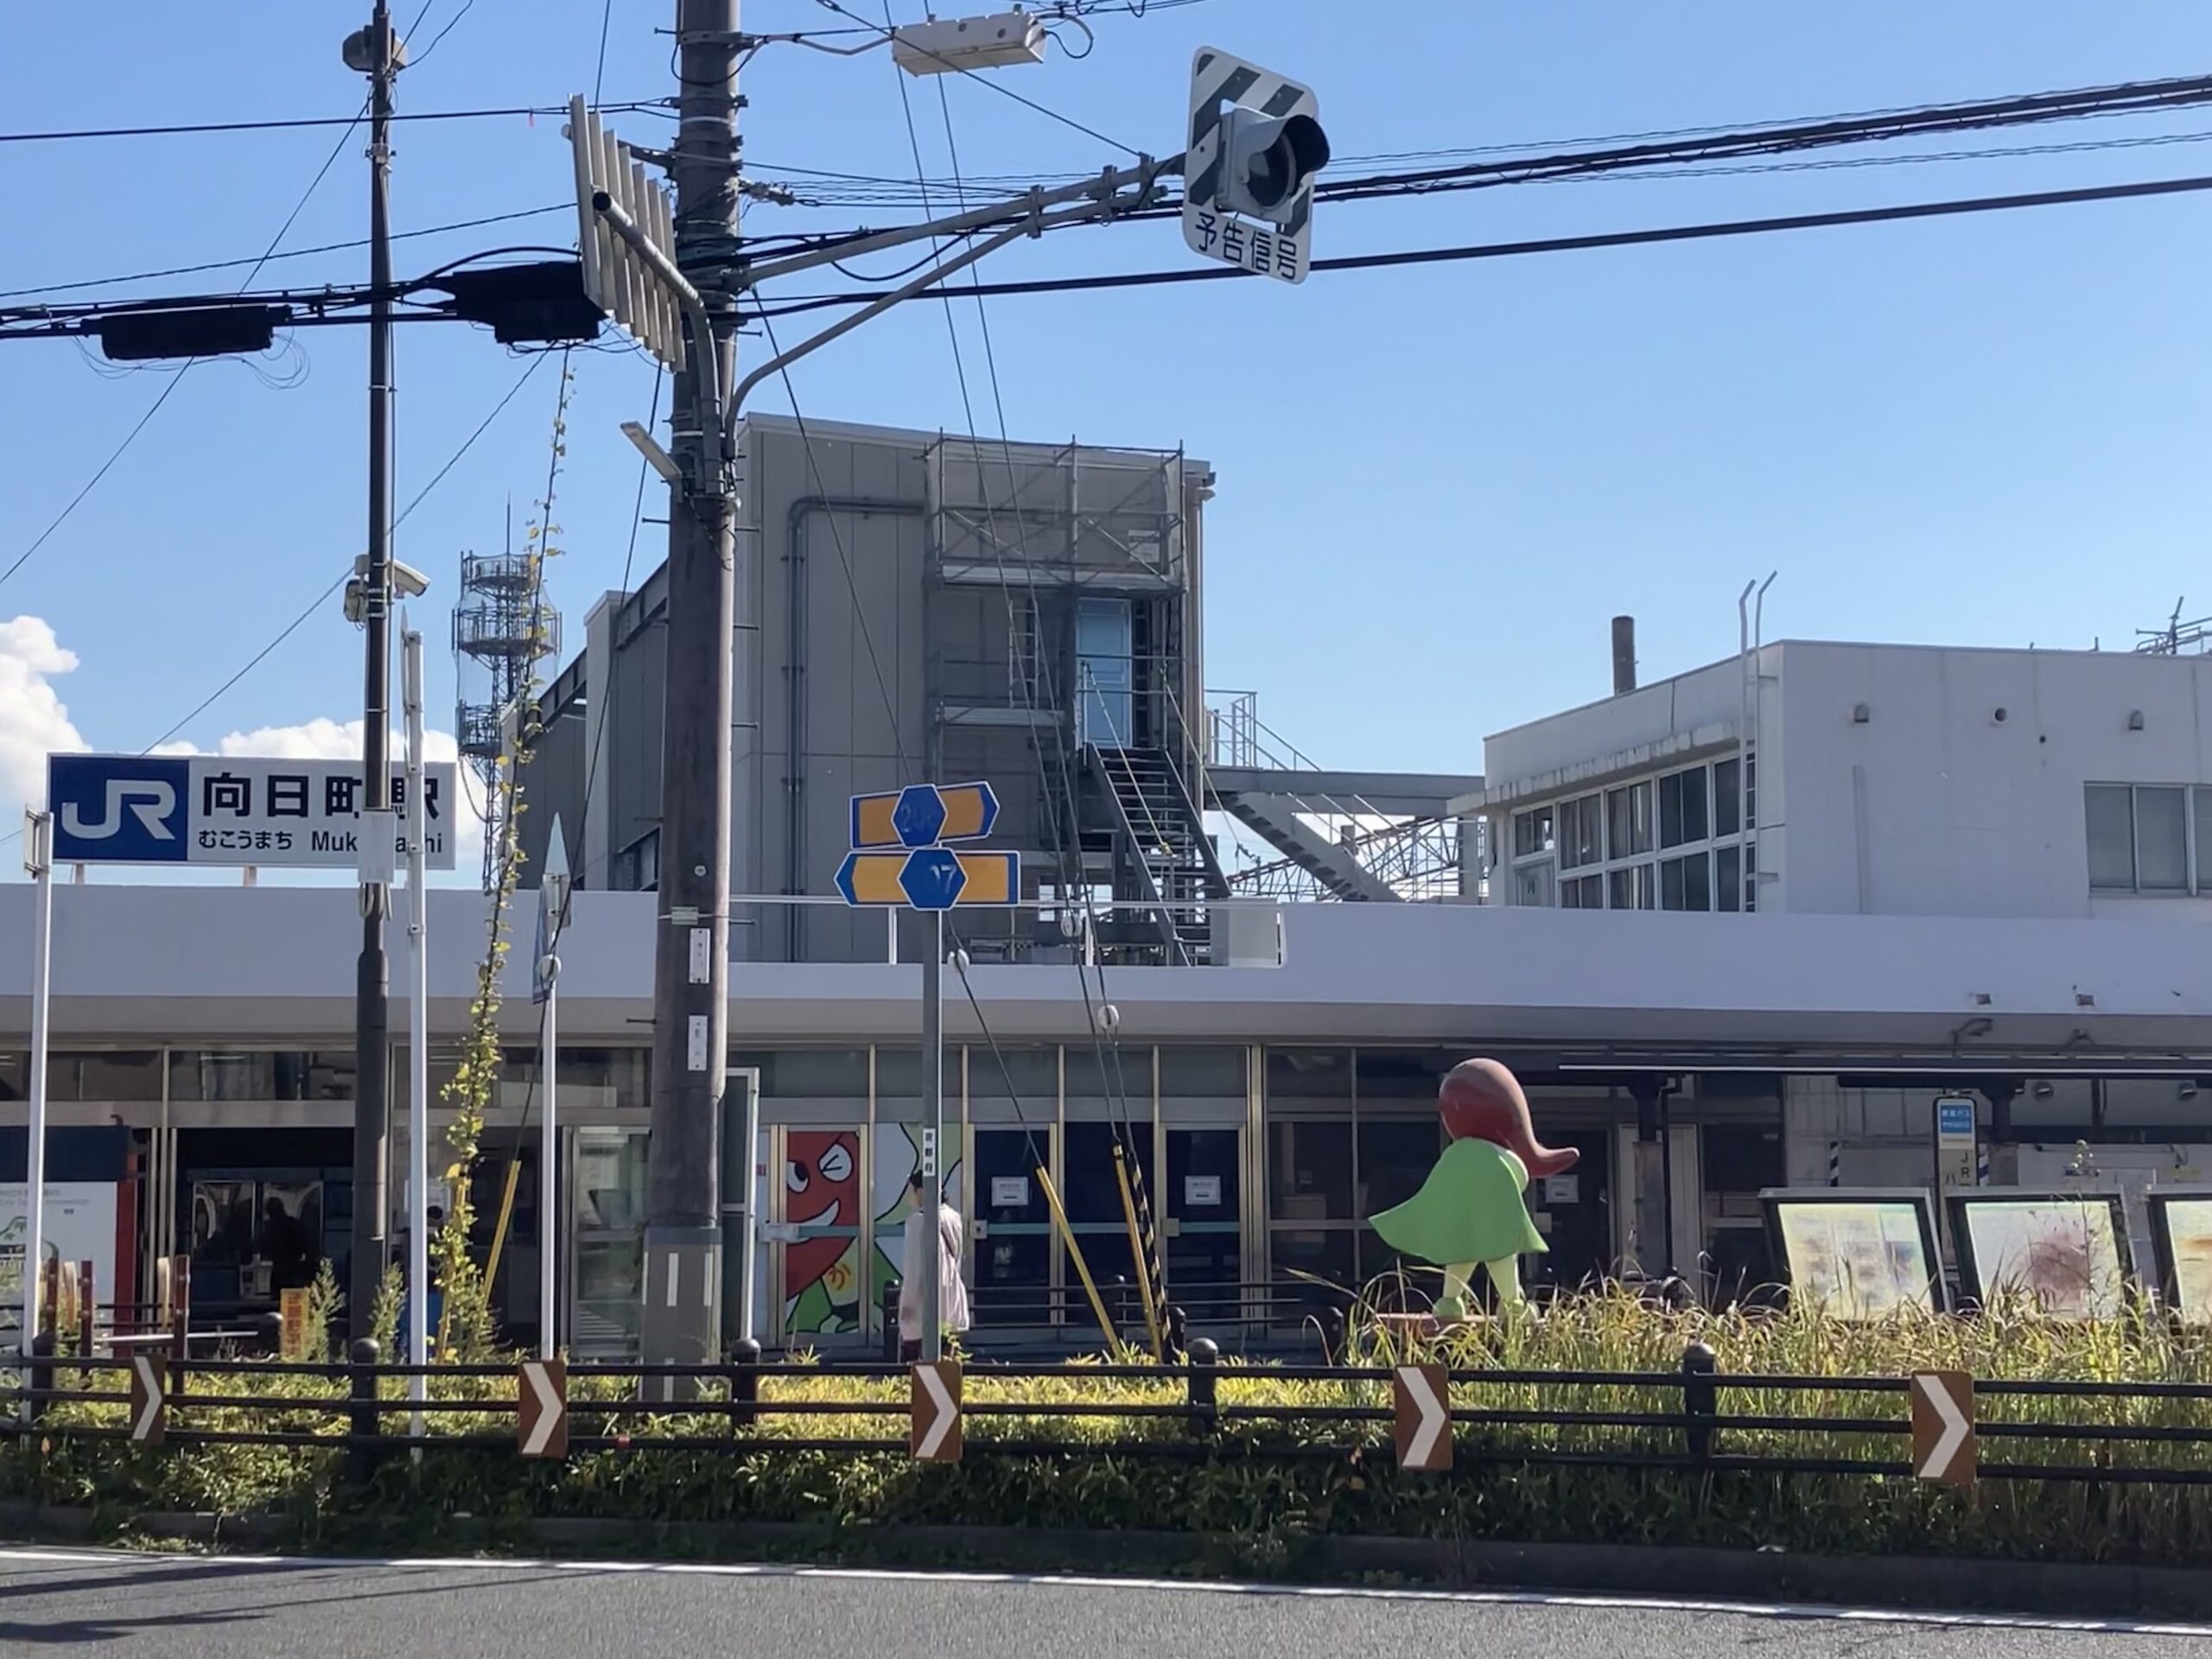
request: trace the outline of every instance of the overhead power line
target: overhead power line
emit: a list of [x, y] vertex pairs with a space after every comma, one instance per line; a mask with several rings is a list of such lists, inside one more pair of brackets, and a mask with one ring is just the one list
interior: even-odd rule
[[[1350, 271], [1661, 244], [2198, 193], [2212, 190], [2212, 175], [2024, 194], [1898, 205], [1862, 209], [1340, 257], [1312, 261], [1314, 272]], [[1012, 296], [1162, 286], [1241, 278], [1254, 275], [1237, 267], [1211, 266], [954, 286], [943, 291], [957, 296]], [[753, 315], [779, 317], [839, 306], [874, 303], [883, 296], [866, 291], [806, 296], [767, 304]], [[937, 297], [934, 289], [912, 297]]]
[[[140, 126], [0, 132], [0, 144], [340, 128], [351, 128], [359, 118], [322, 117], [200, 122]], [[518, 117], [566, 117], [564, 106], [522, 106], [393, 113], [392, 122], [442, 122]], [[594, 106], [603, 114], [662, 110], [665, 100], [639, 100]]]

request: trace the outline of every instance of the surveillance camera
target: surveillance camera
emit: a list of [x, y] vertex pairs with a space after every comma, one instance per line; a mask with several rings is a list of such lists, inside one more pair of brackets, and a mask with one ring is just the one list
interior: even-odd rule
[[[397, 559], [389, 561], [390, 582], [393, 590], [402, 598], [419, 598], [428, 592], [430, 579]], [[356, 579], [365, 579], [369, 573], [370, 561], [366, 555], [357, 557], [354, 569]]]

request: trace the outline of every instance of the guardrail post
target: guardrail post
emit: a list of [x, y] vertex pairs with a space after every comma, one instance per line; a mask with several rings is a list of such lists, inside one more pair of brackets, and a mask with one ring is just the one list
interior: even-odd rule
[[350, 1351], [350, 1389], [352, 1401], [347, 1467], [349, 1478], [358, 1484], [365, 1484], [373, 1475], [378, 1459], [376, 1448], [368, 1443], [378, 1432], [381, 1416], [377, 1408], [377, 1367], [380, 1356], [380, 1345], [372, 1338], [362, 1338], [353, 1343]]
[[1188, 1346], [1188, 1317], [1185, 1310], [1177, 1306], [1169, 1306], [1165, 1312], [1165, 1333], [1166, 1357], [1172, 1361], [1183, 1359], [1186, 1356]]
[[762, 1345], [756, 1338], [739, 1338], [731, 1348], [733, 1363], [729, 1380], [733, 1434], [739, 1427], [750, 1427], [756, 1422], [757, 1412], [753, 1409], [758, 1401]]
[[1700, 1341], [1688, 1344], [1681, 1359], [1683, 1410], [1690, 1421], [1684, 1428], [1688, 1455], [1702, 1464], [1712, 1457], [1714, 1430], [1710, 1424], [1717, 1411], [1717, 1389], [1711, 1379], [1718, 1370], [1717, 1355], [1712, 1347]]
[[185, 1393], [188, 1364], [190, 1306], [190, 1257], [188, 1254], [179, 1253], [172, 1260], [171, 1287], [172, 1357], [169, 1393], [173, 1399]]
[[1218, 1363], [1218, 1345], [1210, 1338], [1199, 1338], [1191, 1343], [1189, 1353], [1188, 1400], [1192, 1433], [1203, 1436], [1212, 1433], [1217, 1422], [1217, 1373]]
[[[87, 1259], [78, 1263], [79, 1284], [79, 1357], [83, 1362], [93, 1358], [97, 1337], [97, 1314], [95, 1264]], [[82, 1373], [84, 1388], [89, 1391], [95, 1384], [88, 1368]]]
[[1319, 1321], [1323, 1364], [1333, 1366], [1343, 1363], [1347, 1344], [1348, 1323], [1344, 1310], [1331, 1304], [1323, 1310]]
[[29, 1362], [26, 1369], [26, 1385], [31, 1395], [28, 1401], [27, 1418], [35, 1423], [45, 1415], [50, 1402], [44, 1397], [44, 1391], [52, 1389], [55, 1373], [53, 1361], [55, 1347], [54, 1331], [50, 1327], [41, 1330], [33, 1339]]

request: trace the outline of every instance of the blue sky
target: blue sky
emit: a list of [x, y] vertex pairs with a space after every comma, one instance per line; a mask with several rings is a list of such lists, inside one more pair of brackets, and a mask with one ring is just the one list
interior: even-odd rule
[[[1477, 771], [1482, 734], [1604, 691], [1610, 614], [1636, 613], [1648, 677], [1732, 651], [1738, 588], [1773, 569], [1769, 634], [2076, 646], [2126, 645], [2183, 594], [2212, 612], [2199, 555], [2207, 519], [2206, 200], [2189, 197], [1976, 218], [1256, 283], [996, 300], [989, 315], [1001, 389], [1014, 435], [1187, 448], [1220, 474], [1208, 527], [1208, 680], [1257, 692], [1268, 722], [1325, 762]], [[2194, 9], [1974, 3], [1355, 7], [1340, 0], [1211, 0], [1144, 17], [1101, 16], [1093, 55], [1004, 73], [1001, 84], [1131, 145], [1175, 150], [1192, 48], [1215, 43], [1314, 83], [1340, 157], [1822, 115], [2203, 71], [2207, 28]], [[0, 798], [48, 685], [86, 744], [138, 749], [265, 645], [361, 549], [364, 337], [315, 329], [298, 336], [305, 382], [281, 391], [236, 362], [196, 367], [105, 481], [0, 594]], [[0, 144], [0, 176], [17, 231], [0, 251], [0, 291], [258, 253], [332, 149], [332, 131]], [[363, 93], [337, 48], [365, 6], [230, 0], [215, 11], [133, 7], [129, 52], [92, 51], [73, 7], [17, 7], [0, 85], [6, 130], [353, 113]], [[1473, 242], [2212, 172], [2212, 143], [1906, 166], [1522, 187], [1411, 202], [1342, 205], [1317, 220], [1321, 254]], [[67, 341], [5, 346], [0, 569], [32, 542], [158, 395], [167, 373], [105, 373]], [[433, 0], [416, 46], [454, 29], [402, 81], [403, 110], [558, 104], [594, 79], [601, 0]], [[790, 165], [910, 176], [914, 166], [895, 70], [880, 52], [847, 60], [781, 46], [747, 72], [747, 153], [761, 177]], [[548, 365], [399, 532], [400, 556], [431, 574], [432, 719], [449, 728], [453, 677], [442, 644], [457, 554], [493, 550], [543, 487], [556, 375]], [[652, 373], [634, 356], [579, 353], [551, 588], [572, 620], [622, 575], [638, 467], [616, 424], [644, 415]], [[557, 118], [404, 125], [392, 190], [400, 230], [565, 201], [571, 186]], [[823, 352], [794, 375], [808, 416], [938, 428], [963, 421], [943, 309], [916, 305]], [[423, 326], [399, 336], [399, 499], [409, 500], [528, 366], [473, 328]], [[334, 601], [182, 734], [189, 742], [358, 715], [360, 649]], [[945, 86], [964, 171], [1000, 176], [1096, 168], [1116, 153], [970, 80]], [[995, 257], [995, 278], [1178, 265], [1188, 258], [1170, 224], [1071, 231]], [[671, 87], [662, 0], [616, 0], [603, 83], [609, 100], [663, 97]], [[363, 234], [366, 169], [355, 137], [286, 237], [291, 249]], [[573, 221], [556, 215], [401, 245], [402, 274], [509, 241], [567, 245]], [[2212, 111], [2154, 121], [2091, 122], [1951, 147], [2212, 132]], [[272, 264], [264, 283], [360, 280], [357, 250]], [[744, 21], [760, 32], [837, 23], [812, 0], [751, 0]], [[893, 213], [755, 209], [751, 232], [888, 222]], [[909, 87], [925, 165], [948, 170], [937, 85]], [[986, 388], [972, 305], [956, 314], [979, 398]], [[669, 130], [652, 114], [611, 118], [639, 141]], [[658, 560], [663, 531], [645, 526], [636, 574]], [[238, 273], [97, 292], [170, 292]]]

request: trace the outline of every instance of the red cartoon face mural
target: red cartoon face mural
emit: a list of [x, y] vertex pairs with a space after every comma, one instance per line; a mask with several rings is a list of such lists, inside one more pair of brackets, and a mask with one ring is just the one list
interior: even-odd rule
[[[788, 1223], [807, 1227], [853, 1227], [860, 1222], [860, 1190], [856, 1135], [851, 1131], [793, 1131], [788, 1135], [784, 1214]], [[792, 1299], [821, 1280], [854, 1246], [850, 1237], [810, 1237], [785, 1247], [785, 1296]], [[852, 1300], [848, 1293], [832, 1299], [840, 1302]]]

